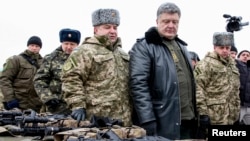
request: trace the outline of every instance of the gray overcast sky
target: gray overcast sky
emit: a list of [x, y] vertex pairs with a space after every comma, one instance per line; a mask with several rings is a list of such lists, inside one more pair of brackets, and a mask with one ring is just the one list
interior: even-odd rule
[[[156, 11], [159, 5], [164, 2], [168, 2], [165, 0], [135, 0], [131, 1], [119, 0], [1, 0], [0, 17], [1, 17], [0, 28], [0, 44], [1, 48], [0, 57], [0, 68], [1, 68], [6, 59], [14, 54], [18, 54], [26, 49], [26, 44], [29, 37], [33, 35], [40, 36], [43, 42], [43, 46], [41, 52], [42, 56], [51, 52], [60, 45], [59, 38], [59, 30], [63, 28], [71, 28], [78, 29], [81, 33], [82, 36], [81, 41], [83, 41], [85, 37], [93, 35], [93, 29], [91, 21], [91, 13], [98, 8], [114, 8], [120, 11], [121, 23], [118, 29], [119, 35], [122, 39], [123, 47], [127, 52], [130, 50], [136, 39], [143, 36], [145, 31], [150, 27], [156, 25]], [[233, 16], [242, 16], [242, 22], [250, 21], [250, 9], [247, 0], [239, 0], [241, 1], [231, 0], [169, 0], [169, 2], [174, 2], [180, 7], [182, 14], [178, 33], [179, 37], [188, 43], [188, 50], [197, 52], [202, 59], [206, 53], [213, 50], [212, 41], [212, 36], [214, 32], [221, 31], [225, 31], [226, 21], [222, 14], [229, 14]], [[244, 26], [242, 30], [235, 33], [235, 40], [238, 51], [245, 49], [249, 49], [250, 26]]]

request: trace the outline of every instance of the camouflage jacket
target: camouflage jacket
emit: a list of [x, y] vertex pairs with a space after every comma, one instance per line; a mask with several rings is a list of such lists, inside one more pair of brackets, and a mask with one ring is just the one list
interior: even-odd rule
[[129, 60], [128, 54], [124, 52], [121, 48], [121, 42], [119, 37], [117, 41], [114, 45], [109, 44], [109, 43], [105, 37], [93, 37], [91, 38], [86, 38], [83, 44], [73, 51], [71, 55], [65, 63], [63, 68], [62, 85], [62, 89], [65, 100], [69, 106], [73, 109], [80, 107], [86, 108], [87, 114], [87, 118], [90, 118], [91, 115], [104, 116], [123, 120], [126, 126], [131, 124], [131, 107], [128, 84], [129, 70], [128, 66]]
[[[3, 102], [4, 97], [0, 88], [0, 110], [4, 109], [3, 103], [4, 101]], [[0, 74], [1, 76], [1, 71]]]
[[37, 67], [31, 64], [22, 56], [20, 55], [26, 55], [30, 57], [32, 59], [40, 66], [41, 62], [42, 62], [42, 58], [40, 54], [34, 54], [27, 50], [25, 51], [19, 55], [15, 55], [7, 59], [6, 63], [4, 65], [4, 70], [3, 68], [2, 74], [0, 78], [0, 84], [2, 92], [4, 96], [4, 101], [7, 102], [16, 99], [19, 101], [19, 105], [21, 109], [28, 109], [30, 108], [39, 111], [42, 104], [38, 96], [37, 95], [33, 85], [33, 78], [37, 70]]
[[34, 78], [34, 85], [38, 95], [42, 101], [44, 103], [51, 99], [55, 98], [59, 99], [63, 98], [61, 96], [61, 86], [62, 84], [61, 79], [62, 67], [67, 58], [68, 58], [69, 54], [67, 54], [63, 51], [61, 46], [52, 52], [52, 53], [45, 55], [43, 62]]
[[239, 73], [234, 60], [231, 57], [227, 60], [220, 57], [215, 52], [211, 52], [206, 55], [204, 59], [199, 62], [196, 66], [194, 72], [197, 83], [197, 105], [198, 111], [200, 115], [208, 115], [211, 120], [211, 124], [225, 125], [232, 124], [238, 119], [239, 115], [240, 102], [239, 95], [239, 90], [240, 84], [239, 77]]

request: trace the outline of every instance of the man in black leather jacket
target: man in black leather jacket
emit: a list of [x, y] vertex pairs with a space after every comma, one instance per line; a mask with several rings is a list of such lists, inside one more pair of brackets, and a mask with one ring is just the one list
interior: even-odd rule
[[176, 36], [177, 34], [181, 12], [178, 6], [173, 3], [163, 3], [157, 10], [157, 27], [152, 27], [145, 33], [145, 37], [137, 40], [137, 41], [129, 52], [130, 56], [130, 83], [131, 93], [134, 103], [135, 114], [133, 119], [137, 119], [133, 124], [137, 124], [146, 129], [148, 135], [155, 135], [162, 136], [169, 139], [189, 139], [194, 138], [197, 117], [195, 99], [195, 83], [192, 68], [190, 55], [186, 48], [187, 44]]

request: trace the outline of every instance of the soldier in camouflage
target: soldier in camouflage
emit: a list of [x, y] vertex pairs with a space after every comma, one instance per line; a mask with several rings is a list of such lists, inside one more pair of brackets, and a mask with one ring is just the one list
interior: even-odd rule
[[[0, 110], [4, 109], [3, 103], [4, 101], [3, 102], [4, 97], [0, 88]], [[0, 70], [0, 77], [2, 73]]]
[[40, 112], [40, 109], [42, 105], [42, 103], [37, 95], [33, 85], [33, 79], [36, 72], [42, 62], [42, 57], [39, 53], [42, 46], [42, 42], [40, 38], [37, 36], [33, 36], [28, 39], [27, 45], [28, 49], [18, 55], [10, 56], [12, 57], [8, 58], [5, 64], [3, 69], [2, 74], [0, 77], [0, 85], [2, 93], [4, 97], [4, 105], [5, 109], [9, 110], [14, 108], [18, 108], [22, 110], [31, 109], [35, 110], [36, 112]]
[[75, 47], [77, 47], [80, 41], [81, 33], [77, 30], [67, 28], [65, 29], [61, 29], [59, 33], [59, 34], [61, 45], [57, 48], [51, 53], [46, 55], [40, 68], [35, 76], [34, 81], [34, 85], [38, 95], [43, 103], [45, 103], [46, 107], [44, 112], [49, 112], [55, 114], [70, 114], [70, 110], [67, 108], [67, 104], [66, 103], [62, 98], [61, 86], [62, 84], [61, 79], [62, 67], [64, 63], [67, 59]]
[[98, 9], [92, 13], [92, 21], [94, 28], [94, 36], [86, 38], [82, 45], [75, 49], [64, 65], [63, 68], [62, 85], [62, 89], [65, 100], [72, 110], [72, 117], [80, 121], [81, 120], [89, 119], [92, 115], [108, 117], [122, 120], [125, 126], [131, 126], [131, 102], [130, 100], [128, 83], [129, 71], [128, 65], [129, 61], [129, 57], [127, 53], [122, 50], [121, 40], [117, 35], [117, 29], [120, 23], [119, 12], [114, 9]]
[[208, 124], [217, 125], [232, 125], [239, 117], [240, 104], [239, 93], [240, 82], [239, 79], [239, 73], [234, 60], [230, 55], [230, 51], [231, 47], [234, 43], [233, 34], [226, 32], [215, 32], [213, 36], [214, 51], [207, 54], [204, 59], [197, 63], [194, 71], [197, 84], [197, 105], [198, 111], [200, 115], [200, 125], [210, 125]]

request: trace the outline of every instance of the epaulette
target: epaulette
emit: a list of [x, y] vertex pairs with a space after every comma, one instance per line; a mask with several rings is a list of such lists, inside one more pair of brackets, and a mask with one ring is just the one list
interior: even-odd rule
[[144, 37], [140, 37], [142, 38], [138, 38], [137, 37], [136, 42], [140, 42], [146, 38]]

